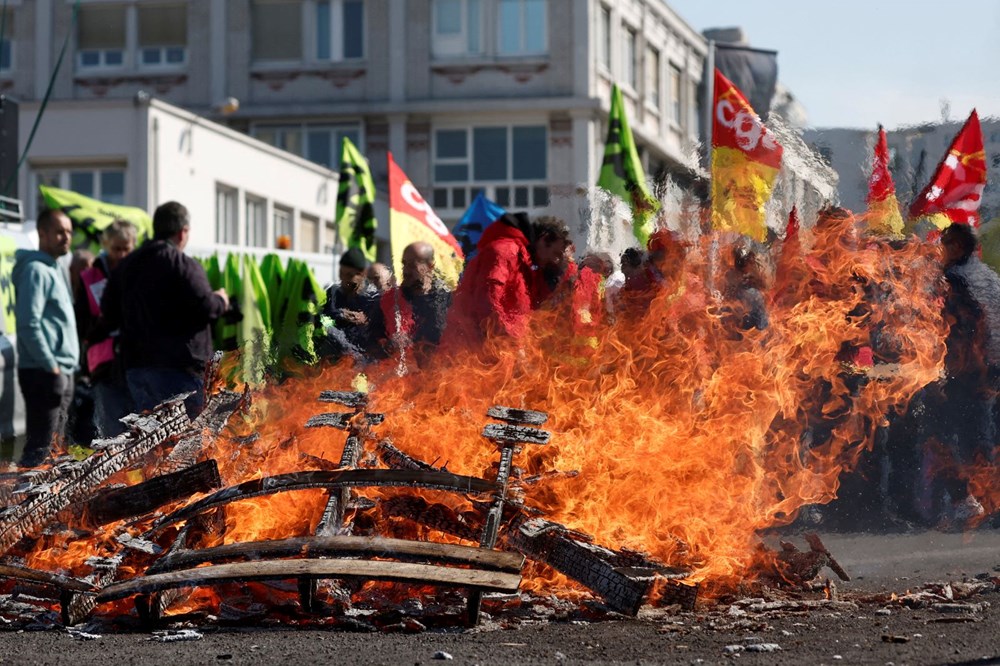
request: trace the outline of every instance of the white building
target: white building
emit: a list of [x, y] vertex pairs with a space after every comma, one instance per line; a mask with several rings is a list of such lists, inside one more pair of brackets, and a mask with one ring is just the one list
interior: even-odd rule
[[[20, 173], [21, 191], [30, 192], [40, 183], [71, 190], [112, 203], [123, 203], [152, 211], [160, 203], [173, 200], [183, 203], [191, 212], [192, 228], [189, 253], [200, 254], [236, 249], [262, 254], [275, 248], [279, 235], [292, 239], [292, 252], [310, 262], [322, 284], [334, 281], [332, 222], [337, 190], [337, 174], [327, 168], [146, 95], [129, 100], [71, 101], [52, 102], [47, 108], [30, 152], [29, 169]], [[38, 105], [30, 102], [21, 106], [22, 126], [34, 120]]]

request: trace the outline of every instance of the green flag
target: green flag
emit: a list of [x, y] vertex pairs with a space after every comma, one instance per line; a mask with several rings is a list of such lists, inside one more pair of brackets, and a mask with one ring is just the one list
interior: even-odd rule
[[240, 354], [240, 366], [243, 381], [254, 387], [259, 387], [264, 381], [266, 370], [270, 363], [270, 331], [267, 292], [254, 257], [244, 254], [242, 278], [243, 287], [239, 302], [243, 318], [238, 325], [238, 334]]
[[614, 84], [612, 94], [608, 133], [603, 161], [597, 185], [603, 189], [623, 199], [632, 209], [634, 234], [644, 248], [653, 230], [653, 215], [659, 210], [660, 204], [649, 192], [643, 170], [625, 112], [620, 89]]
[[15, 292], [12, 280], [12, 273], [15, 260], [15, 255], [17, 248], [15, 240], [11, 236], [0, 235], [0, 321], [2, 325], [0, 332], [10, 335], [16, 332], [15, 307]]
[[213, 290], [217, 290], [223, 286], [219, 261], [217, 252], [207, 257], [202, 257], [198, 259], [205, 270], [210, 285]]
[[270, 309], [270, 325], [272, 332], [279, 327], [280, 317], [279, 313], [282, 288], [285, 272], [285, 268], [280, 257], [274, 253], [269, 253], [262, 258], [260, 265], [260, 273], [267, 290]]
[[311, 269], [302, 260], [290, 259], [282, 286], [282, 293], [280, 315], [280, 326], [275, 329], [279, 358], [285, 358], [290, 355], [305, 363], [315, 363], [317, 359], [315, 351], [314, 337], [318, 329], [321, 329], [320, 318], [326, 295], [317, 282]]
[[375, 188], [367, 162], [360, 152], [348, 138], [344, 137], [342, 143], [338, 194], [336, 206], [336, 219], [339, 238], [346, 247], [359, 247], [370, 262], [376, 260], [376, 246], [375, 233], [378, 223], [374, 213]]
[[[243, 290], [243, 284], [240, 267], [240, 256], [231, 252], [227, 258], [221, 274], [222, 286], [225, 290], [231, 302], [240, 303]], [[216, 321], [215, 337], [217, 341], [217, 349], [224, 351], [231, 351], [238, 348], [239, 338], [239, 325], [227, 322], [223, 317]]]
[[70, 219], [74, 229], [73, 248], [88, 248], [96, 254], [101, 250], [101, 234], [115, 219], [122, 219], [136, 226], [139, 244], [152, 237], [152, 222], [150, 216], [140, 208], [107, 204], [97, 200], [69, 191], [43, 185], [39, 185], [39, 190], [49, 209], [62, 210]]

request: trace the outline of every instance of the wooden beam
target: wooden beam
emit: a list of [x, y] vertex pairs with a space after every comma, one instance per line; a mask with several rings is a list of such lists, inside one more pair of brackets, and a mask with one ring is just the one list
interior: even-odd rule
[[247, 558], [267, 559], [303, 556], [315, 558], [364, 556], [414, 561], [431, 561], [474, 566], [481, 569], [515, 573], [520, 571], [525, 559], [519, 553], [489, 550], [471, 546], [389, 538], [350, 536], [331, 536], [327, 537], [299, 537], [281, 540], [236, 543], [200, 550], [181, 550], [161, 558], [147, 570], [147, 574], [158, 573], [207, 564]]
[[136, 578], [107, 586], [97, 596], [98, 603], [125, 598], [137, 594], [179, 587], [189, 587], [241, 581], [301, 578], [349, 578], [472, 588], [502, 592], [516, 592], [521, 582], [520, 574], [386, 561], [327, 559], [299, 559], [289, 560], [256, 561], [222, 564], [157, 574]]
[[15, 565], [3, 564], [0, 567], [0, 578], [12, 579], [31, 582], [50, 586], [65, 590], [84, 593], [92, 593], [97, 592], [97, 587], [85, 581], [48, 572]]
[[548, 414], [538, 411], [519, 409], [502, 406], [491, 406], [487, 412], [487, 416], [499, 420], [512, 424], [519, 425], [542, 425], [548, 420]]
[[[312, 417], [306, 422], [305, 427], [309, 428], [324, 427], [330, 427], [345, 430], [351, 428], [351, 420], [355, 418], [358, 414], [357, 412], [331, 412], [316, 415]], [[384, 415], [376, 413], [364, 413], [364, 423], [369, 426], [378, 425], [384, 421]]]
[[92, 525], [102, 525], [131, 517], [139, 517], [167, 504], [189, 497], [194, 494], [207, 492], [221, 487], [221, 481], [216, 460], [208, 460], [180, 471], [155, 477], [133, 486], [103, 491], [88, 502], [85, 514]]
[[234, 502], [261, 496], [313, 488], [370, 487], [411, 487], [477, 494], [497, 492], [497, 484], [475, 477], [457, 475], [440, 471], [364, 469], [356, 470], [297, 472], [257, 479], [226, 488], [158, 520], [142, 537], [148, 539], [167, 526], [190, 518], [208, 509]]
[[485, 438], [500, 444], [517, 444], [526, 443], [543, 445], [549, 442], [551, 435], [546, 431], [534, 428], [505, 424], [489, 424], [484, 427], [482, 434]]
[[368, 397], [367, 393], [326, 390], [320, 393], [318, 400], [322, 402], [340, 404], [344, 406], [358, 410], [362, 409], [367, 405]]
[[53, 476], [47, 481], [52, 485], [43, 492], [31, 495], [19, 505], [7, 509], [0, 520], [0, 554], [6, 553], [25, 536], [36, 534], [63, 510], [75, 503], [85, 501], [100, 485], [114, 474], [139, 462], [148, 453], [182, 432], [190, 423], [182, 400], [160, 404], [152, 413], [140, 416], [132, 415], [123, 419], [128, 431], [125, 435], [109, 440], [97, 440], [92, 445], [96, 453], [81, 461], [58, 466], [50, 472]]

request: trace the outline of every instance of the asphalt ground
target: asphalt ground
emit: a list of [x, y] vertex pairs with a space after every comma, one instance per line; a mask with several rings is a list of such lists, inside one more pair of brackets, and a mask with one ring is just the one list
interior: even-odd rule
[[[178, 666], [185, 664], [437, 664], [669, 663], [688, 664], [744, 663], [763, 664], [1000, 664], [1000, 529], [963, 535], [932, 532], [884, 535], [858, 534], [823, 535], [826, 545], [852, 577], [852, 581], [838, 584], [839, 602], [813, 601], [814, 607], [800, 609], [794, 601], [769, 611], [755, 611], [753, 600], [704, 604], [694, 613], [645, 608], [637, 619], [614, 616], [602, 621], [581, 620], [579, 614], [551, 612], [549, 616], [508, 622], [501, 612], [475, 630], [452, 629], [402, 633], [287, 628], [280, 626], [198, 626], [199, 640], [160, 642], [146, 631], [103, 631], [98, 639], [84, 640], [61, 629], [42, 631], [0, 631], [0, 662], [15, 664], [160, 664]], [[929, 604], [911, 609], [888, 597], [932, 589], [927, 583], [955, 582], [955, 601], [946, 612]], [[983, 588], [961, 600], [959, 592], [972, 586]]]

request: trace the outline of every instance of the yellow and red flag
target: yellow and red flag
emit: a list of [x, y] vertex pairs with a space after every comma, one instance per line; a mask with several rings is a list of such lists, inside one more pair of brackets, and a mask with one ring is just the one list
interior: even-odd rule
[[911, 219], [929, 216], [936, 225], [943, 228], [951, 223], [969, 224], [978, 228], [980, 221], [979, 210], [986, 181], [987, 171], [982, 130], [975, 108], [953, 141], [947, 153], [939, 165], [931, 181], [910, 206], [909, 215]]
[[768, 131], [741, 91], [716, 68], [714, 83], [711, 175], [712, 179], [712, 224], [715, 229], [736, 231], [762, 242], [766, 236], [765, 206], [771, 195], [773, 182], [780, 168], [783, 149]]
[[868, 182], [869, 188], [867, 197], [868, 211], [868, 225], [873, 233], [888, 236], [901, 236], [904, 225], [895, 192], [895, 187], [889, 168], [889, 152], [885, 130], [880, 125], [877, 143], [875, 147], [872, 169]]
[[464, 264], [464, 256], [459, 243], [425, 200], [389, 153], [388, 157], [389, 177], [390, 237], [394, 270], [398, 281], [402, 279], [402, 254], [407, 245], [419, 241], [425, 241], [433, 247], [435, 255], [435, 269], [453, 289], [456, 285]]

